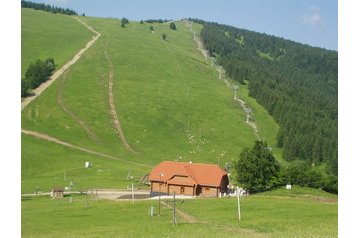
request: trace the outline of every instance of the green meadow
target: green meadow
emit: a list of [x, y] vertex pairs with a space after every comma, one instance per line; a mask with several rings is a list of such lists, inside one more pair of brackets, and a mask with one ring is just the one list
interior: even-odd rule
[[[153, 165], [163, 160], [173, 160], [179, 157], [184, 161], [188, 161], [224, 164], [236, 160], [242, 149], [253, 144], [256, 137], [252, 130], [245, 122], [245, 115], [239, 104], [233, 101], [233, 94], [218, 77], [218, 73], [202, 55], [193, 39], [192, 34], [183, 22], [176, 22], [178, 31], [169, 30], [169, 24], [141, 24], [133, 22], [122, 28], [118, 19], [106, 19], [84, 17], [80, 18], [102, 34], [98, 40], [73, 67], [22, 112], [22, 128], [43, 133], [73, 144], [115, 156], [121, 156], [135, 161]], [[113, 65], [113, 92], [115, 105], [126, 139], [136, 153], [127, 151], [115, 133], [109, 109], [108, 92], [109, 63], [106, 54]], [[261, 136], [268, 140], [269, 145], [275, 146], [275, 133], [278, 129], [277, 125], [256, 102], [256, 111], [264, 113], [262, 117], [258, 116], [259, 128], [270, 127], [268, 137], [263, 132]], [[61, 97], [66, 108], [75, 114], [77, 118], [84, 122], [96, 138], [90, 138], [76, 120], [58, 106], [58, 97]], [[167, 36], [167, 42], [160, 38], [164, 32]], [[200, 32], [200, 25], [194, 25], [193, 29]], [[149, 30], [150, 25], [154, 25], [154, 33]], [[280, 150], [276, 155], [280, 158]]]
[[[72, 204], [69, 196], [54, 200], [47, 197], [22, 197], [22, 237], [29, 237], [337, 237], [338, 213], [337, 197], [320, 192], [320, 196], [304, 188], [294, 187], [290, 192], [283, 189], [278, 189], [275, 195], [260, 194], [241, 199], [241, 222], [237, 218], [237, 198], [226, 198], [183, 200], [177, 200], [177, 209], [195, 218], [195, 221], [190, 221], [177, 214], [177, 226], [172, 225], [172, 209], [168, 206], [161, 205], [161, 216], [157, 216], [158, 206], [158, 201], [137, 201], [133, 204], [129, 201], [120, 201], [98, 200], [94, 197], [82, 195], [72, 195]], [[149, 215], [150, 206], [154, 206], [154, 217]]]

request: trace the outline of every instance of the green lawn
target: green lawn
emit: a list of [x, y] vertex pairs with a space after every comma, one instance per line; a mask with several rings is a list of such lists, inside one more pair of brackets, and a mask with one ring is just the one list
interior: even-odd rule
[[71, 59], [90, 39], [93, 33], [91, 32], [72, 17], [66, 15], [49, 13], [25, 8], [21, 8], [21, 74], [23, 77], [31, 62], [33, 62], [38, 59], [44, 60], [50, 57], [54, 58], [57, 68], [61, 67], [64, 63]]
[[[157, 217], [158, 201], [137, 201], [133, 204], [126, 201], [116, 201], [98, 200], [94, 197], [82, 195], [72, 195], [72, 204], [69, 196], [62, 199], [51, 199], [47, 197], [23, 197], [22, 202], [22, 237], [29, 237], [338, 237], [337, 222], [338, 211], [336, 200], [326, 203], [315, 200], [309, 196], [316, 196], [316, 192], [299, 188], [302, 194], [311, 195], [303, 197], [295, 195], [293, 191], [290, 197], [277, 195], [271, 196], [260, 194], [241, 199], [242, 221], [237, 220], [237, 198], [206, 199], [178, 200], [177, 208], [198, 219], [195, 223], [190, 223], [178, 215], [178, 226], [172, 226], [172, 210], [162, 205], [161, 216]], [[155, 214], [154, 218], [149, 216], [150, 205], [154, 207]], [[326, 198], [323, 193], [321, 198]]]
[[[69, 196], [59, 200], [53, 200], [48, 197], [22, 198], [22, 237], [127, 237], [214, 237], [227, 237], [239, 234], [243, 234], [243, 237], [251, 237], [235, 230], [227, 231], [219, 227], [211, 226], [204, 224], [190, 224], [178, 217], [178, 226], [172, 226], [172, 213], [171, 209], [162, 206], [161, 211], [161, 216], [157, 216], [158, 201], [144, 201], [132, 203], [130, 202], [118, 202], [99, 200], [89, 196], [87, 199], [87, 207], [85, 195], [77, 195], [72, 197], [72, 203], [69, 202]], [[155, 209], [155, 217], [149, 216], [149, 210], [152, 205]]]
[[338, 209], [337, 196], [314, 189], [310, 189], [294, 186], [292, 190], [279, 189], [274, 192], [270, 192], [254, 195], [240, 199], [242, 220], [238, 221], [237, 208], [237, 198], [229, 198], [201, 200], [193, 200], [185, 201], [181, 206], [182, 210], [193, 215], [200, 220], [213, 224], [230, 227], [238, 227], [264, 233], [276, 237], [338, 237]]

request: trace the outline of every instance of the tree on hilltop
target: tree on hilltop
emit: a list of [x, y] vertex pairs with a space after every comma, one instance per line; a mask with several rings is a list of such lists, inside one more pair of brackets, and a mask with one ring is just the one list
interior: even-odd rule
[[129, 23], [129, 20], [126, 18], [122, 18], [121, 21], [121, 26], [124, 27], [125, 27], [125, 25]]
[[170, 27], [169, 25], [170, 29], [175, 30], [177, 29], [175, 23], [174, 22], [170, 22]]

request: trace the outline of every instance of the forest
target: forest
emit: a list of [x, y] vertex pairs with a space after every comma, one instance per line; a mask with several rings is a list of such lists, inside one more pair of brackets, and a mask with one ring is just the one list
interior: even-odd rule
[[62, 8], [49, 5], [41, 3], [36, 3], [29, 1], [21, 1], [21, 7], [24, 8], [31, 8], [37, 10], [41, 10], [54, 13], [58, 13], [68, 15], [78, 15], [77, 12], [67, 8]]
[[196, 19], [188, 19], [204, 25], [200, 35], [205, 47], [209, 52], [225, 70], [227, 75], [241, 84], [249, 84], [249, 94], [268, 110], [280, 126], [277, 141], [279, 147], [283, 148], [283, 157], [289, 161], [293, 161], [295, 165], [303, 163], [302, 168], [311, 168], [314, 172], [319, 165], [325, 168], [322, 173], [329, 180], [326, 184], [326, 190], [338, 192], [337, 178], [338, 174], [338, 52], [294, 42], [278, 37], [220, 24]]

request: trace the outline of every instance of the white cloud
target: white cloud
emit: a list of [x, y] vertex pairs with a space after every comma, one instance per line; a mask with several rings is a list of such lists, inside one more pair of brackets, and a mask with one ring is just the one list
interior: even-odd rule
[[322, 18], [319, 13], [313, 13], [315, 14], [307, 15], [302, 16], [302, 19], [304, 23], [309, 25], [312, 26], [316, 26], [321, 24], [322, 22]]
[[323, 22], [323, 20], [320, 13], [320, 9], [319, 8], [314, 6], [311, 6], [307, 9], [309, 9], [309, 13], [302, 16], [301, 18], [304, 24], [311, 26], [318, 26], [322, 24]]

